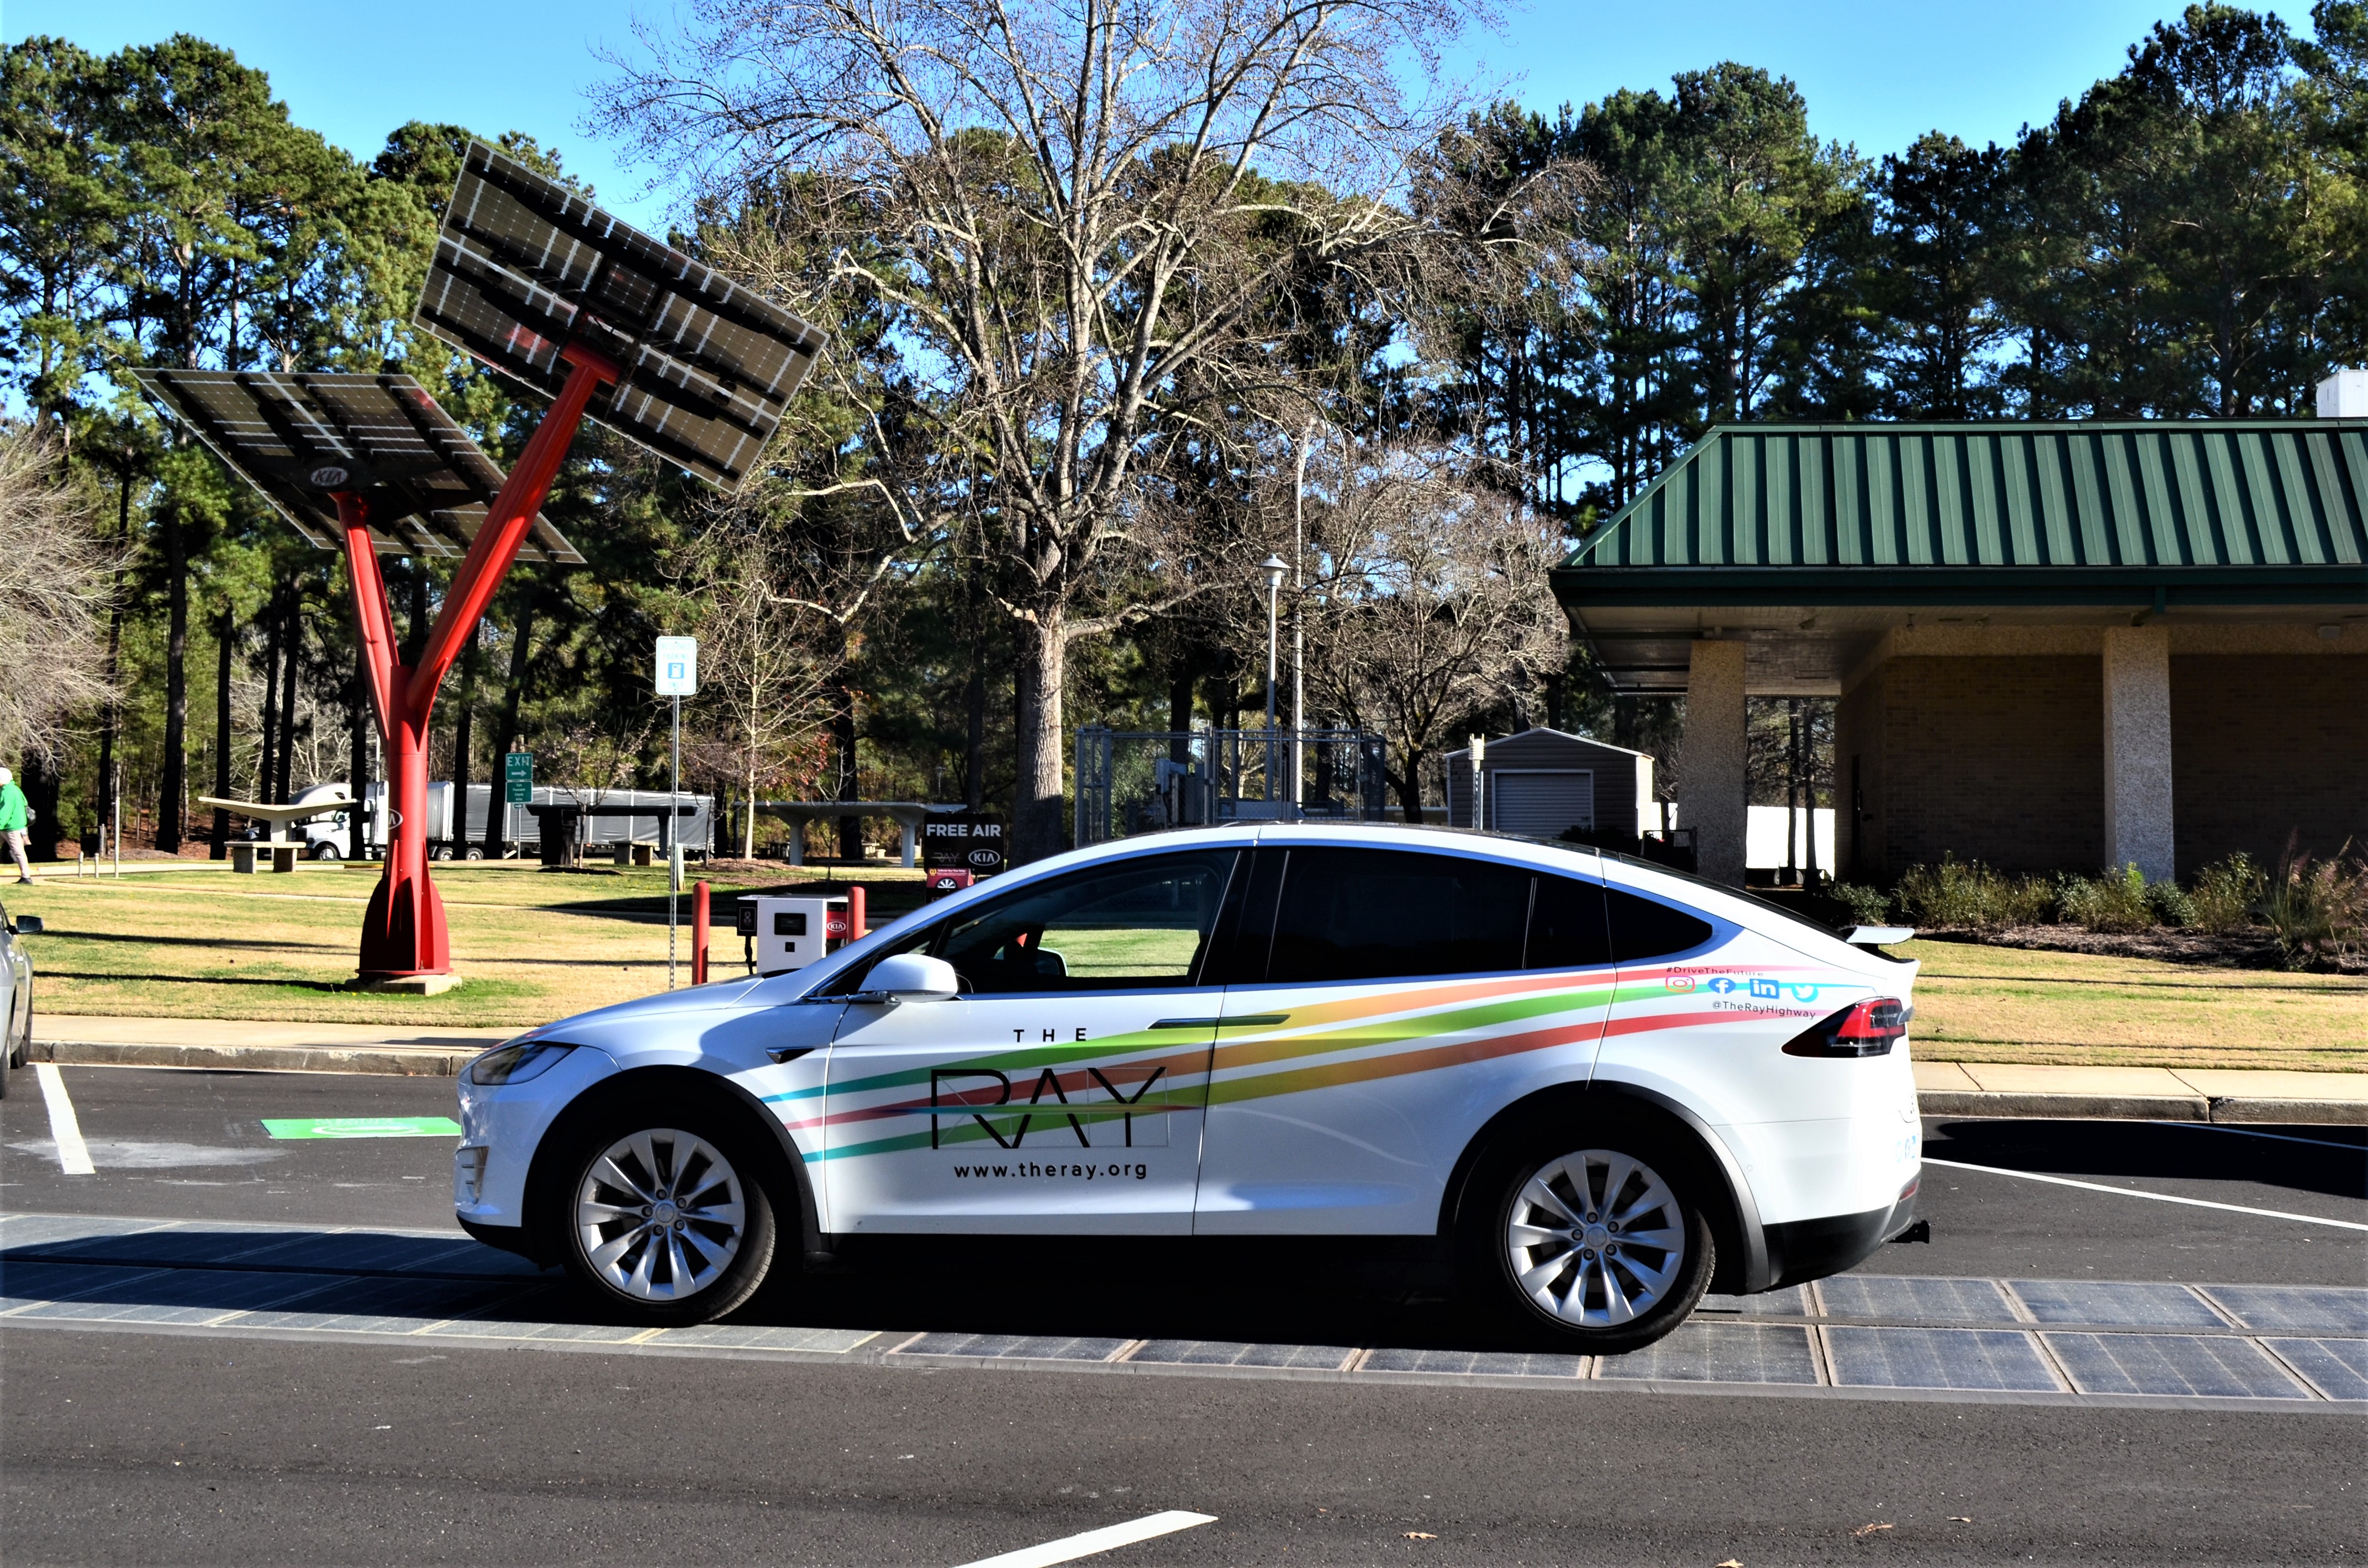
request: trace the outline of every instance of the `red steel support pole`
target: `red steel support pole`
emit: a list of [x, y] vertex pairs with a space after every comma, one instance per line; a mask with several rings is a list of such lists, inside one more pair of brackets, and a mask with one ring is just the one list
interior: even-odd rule
[[850, 942], [860, 940], [868, 934], [867, 896], [865, 887], [850, 882], [848, 903], [848, 938]]
[[562, 352], [572, 369], [559, 397], [546, 413], [481, 527], [447, 595], [417, 667], [396, 662], [397, 639], [370, 537], [367, 499], [352, 493], [337, 493], [364, 665], [386, 755], [391, 832], [383, 875], [369, 906], [359, 947], [359, 972], [364, 980], [450, 973], [449, 939], [441, 901], [428, 875], [426, 847], [428, 729], [439, 682], [486, 609], [529, 532], [564, 458], [586, 407], [601, 382], [617, 381], [620, 369], [605, 357], [571, 346]]
[[359, 947], [359, 972], [365, 980], [449, 972], [449, 941], [441, 902], [427, 875], [425, 842], [427, 787], [426, 714], [414, 711], [408, 697], [410, 670], [396, 661], [397, 642], [370, 528], [368, 501], [353, 492], [335, 495], [344, 532], [362, 659], [385, 752], [388, 778], [387, 816], [391, 826], [381, 879], [368, 905]]
[[693, 986], [706, 984], [708, 978], [708, 952], [711, 925], [711, 890], [709, 881], [701, 881], [695, 884], [693, 895], [691, 969]]

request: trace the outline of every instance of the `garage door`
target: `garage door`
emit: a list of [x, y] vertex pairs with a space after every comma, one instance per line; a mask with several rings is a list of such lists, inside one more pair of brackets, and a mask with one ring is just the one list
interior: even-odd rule
[[1592, 831], [1594, 824], [1592, 772], [1588, 770], [1507, 770], [1491, 771], [1486, 778], [1493, 790], [1489, 825], [1501, 832], [1550, 839], [1575, 826]]

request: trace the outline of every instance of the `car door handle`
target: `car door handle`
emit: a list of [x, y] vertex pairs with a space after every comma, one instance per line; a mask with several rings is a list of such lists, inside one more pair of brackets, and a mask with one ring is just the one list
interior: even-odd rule
[[775, 1064], [784, 1064], [812, 1052], [816, 1048], [812, 1046], [768, 1049], [766, 1053]]
[[1278, 1025], [1287, 1021], [1289, 1014], [1277, 1013], [1230, 1017], [1190, 1017], [1156, 1020], [1147, 1027], [1153, 1029], [1199, 1028], [1266, 1026]]

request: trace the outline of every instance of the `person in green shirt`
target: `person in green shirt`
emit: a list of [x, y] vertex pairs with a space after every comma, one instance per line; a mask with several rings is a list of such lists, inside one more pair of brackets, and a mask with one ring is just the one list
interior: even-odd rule
[[0, 767], [0, 846], [6, 846], [18, 871], [18, 883], [32, 885], [27, 854], [27, 830], [31, 814], [25, 795], [7, 768]]

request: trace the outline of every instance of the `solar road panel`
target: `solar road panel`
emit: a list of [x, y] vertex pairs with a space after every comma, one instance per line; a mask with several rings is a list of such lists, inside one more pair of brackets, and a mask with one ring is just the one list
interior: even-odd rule
[[[378, 553], [416, 556], [464, 554], [505, 482], [502, 472], [417, 382], [408, 376], [142, 369], [135, 372], [140, 383], [236, 472], [256, 487], [294, 528], [319, 549], [343, 549], [344, 534], [334, 496], [339, 490], [359, 493], [370, 501], [373, 548]], [[584, 560], [554, 527], [539, 516], [518, 558], [573, 563]]]
[[620, 366], [621, 377], [595, 395], [586, 414], [668, 460], [729, 492], [743, 483], [822, 346], [821, 334], [759, 295], [593, 207], [582, 197], [482, 142], [468, 148], [416, 320], [431, 334], [555, 398], [568, 376], [560, 350], [573, 340]]

